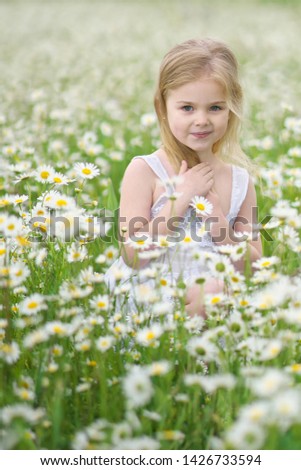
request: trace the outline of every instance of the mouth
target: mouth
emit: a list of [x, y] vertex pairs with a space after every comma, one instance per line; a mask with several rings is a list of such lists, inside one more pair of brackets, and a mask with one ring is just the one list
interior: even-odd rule
[[203, 139], [207, 137], [211, 134], [211, 131], [206, 131], [208, 132], [192, 132], [191, 135], [196, 138], [199, 139]]

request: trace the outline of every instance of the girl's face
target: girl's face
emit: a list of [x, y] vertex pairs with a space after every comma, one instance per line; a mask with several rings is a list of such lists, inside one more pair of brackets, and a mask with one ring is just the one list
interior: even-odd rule
[[226, 98], [224, 89], [217, 81], [207, 76], [188, 83], [168, 92], [166, 101], [167, 117], [170, 129], [175, 138], [183, 144], [195, 151], [199, 156], [200, 160], [210, 159], [213, 155], [213, 145], [224, 136], [227, 130], [229, 115], [229, 109], [226, 103]]

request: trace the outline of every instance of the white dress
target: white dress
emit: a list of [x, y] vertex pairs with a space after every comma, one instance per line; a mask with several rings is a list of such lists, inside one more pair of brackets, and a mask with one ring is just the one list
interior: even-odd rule
[[[205, 231], [205, 234], [200, 241], [195, 242], [188, 248], [181, 243], [177, 243], [173, 246], [165, 250], [160, 257], [155, 260], [156, 266], [160, 266], [160, 271], [165, 280], [172, 283], [181, 278], [184, 282], [189, 283], [196, 279], [201, 273], [207, 270], [206, 266], [201, 261], [205, 253], [215, 251], [216, 246], [212, 240], [209, 233]], [[131, 286], [128, 303], [131, 308], [135, 307], [133, 286], [147, 283], [154, 288], [153, 280], [144, 275], [153, 262], [151, 261], [145, 268], [138, 270], [134, 270], [126, 265], [121, 255], [110, 267], [106, 273], [104, 280], [111, 292], [116, 285], [116, 272], [123, 272], [122, 280], [117, 284]], [[233, 225], [247, 192], [249, 179], [249, 175], [246, 170], [238, 166], [232, 165], [232, 182], [231, 203], [229, 212], [226, 217], [230, 224]], [[155, 202], [151, 209], [151, 220], [156, 217], [168, 200], [170, 188], [170, 184], [166, 184], [170, 179], [165, 168], [156, 154], [140, 156], [133, 157], [143, 159], [162, 182], [166, 190]], [[197, 233], [195, 224], [201, 224], [194, 218], [194, 208], [188, 207], [182, 226], [186, 230], [190, 227], [194, 227], [193, 233]], [[191, 256], [191, 252], [195, 253], [199, 252], [201, 256]]]

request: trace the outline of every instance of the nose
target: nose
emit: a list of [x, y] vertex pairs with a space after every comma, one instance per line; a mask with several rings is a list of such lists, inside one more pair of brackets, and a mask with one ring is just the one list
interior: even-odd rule
[[209, 120], [208, 115], [206, 111], [199, 110], [195, 115], [195, 125], [198, 126], [206, 126], [209, 122]]

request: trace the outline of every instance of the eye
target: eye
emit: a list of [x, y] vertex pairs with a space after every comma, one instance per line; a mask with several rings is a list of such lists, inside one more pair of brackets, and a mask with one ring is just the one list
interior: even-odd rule
[[218, 111], [222, 110], [222, 107], [217, 105], [214, 105], [210, 107], [210, 110], [213, 111]]
[[185, 111], [188, 112], [193, 110], [193, 106], [189, 105], [185, 105], [181, 108]]

